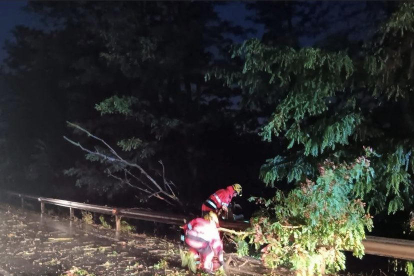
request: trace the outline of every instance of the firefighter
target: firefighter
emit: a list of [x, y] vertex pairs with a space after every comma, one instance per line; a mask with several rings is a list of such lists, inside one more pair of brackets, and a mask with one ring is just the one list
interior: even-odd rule
[[202, 205], [202, 214], [203, 216], [209, 212], [212, 211], [219, 215], [220, 215], [223, 210], [224, 214], [223, 218], [227, 218], [228, 207], [233, 198], [237, 195], [242, 196], [242, 187], [239, 183], [232, 184], [234, 185], [229, 186], [225, 189], [221, 189], [217, 191], [208, 198]]
[[217, 215], [213, 212], [209, 212], [204, 218], [198, 218], [194, 219], [182, 227], [184, 231], [184, 242], [189, 248], [188, 252], [180, 252], [183, 267], [188, 265], [189, 268], [195, 273], [198, 268], [202, 269], [208, 273], [213, 273], [220, 268], [221, 270], [224, 263], [223, 254], [223, 246], [218, 229], [219, 223]]

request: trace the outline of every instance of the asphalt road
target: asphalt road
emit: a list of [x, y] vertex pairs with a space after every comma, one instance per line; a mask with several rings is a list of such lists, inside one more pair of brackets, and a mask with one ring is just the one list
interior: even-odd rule
[[175, 271], [180, 271], [177, 255], [177, 246], [170, 241], [143, 235], [134, 235], [127, 239], [122, 236], [118, 241], [113, 231], [105, 230], [90, 226], [85, 228], [83, 224], [60, 219], [56, 219], [38, 214], [17, 209], [10, 209], [4, 205], [0, 205], [0, 275], [69, 275], [70, 270], [74, 271], [78, 268], [99, 275], [164, 275], [171, 269], [167, 268], [157, 269], [153, 266], [161, 260], [166, 260], [170, 267], [179, 267]]
[[[176, 241], [158, 238], [142, 234], [132, 234], [117, 236], [113, 230], [104, 229], [94, 226], [90, 226], [80, 222], [72, 222], [66, 219], [51, 217], [47, 215], [42, 216], [38, 213], [24, 210], [0, 204], [0, 275], [8, 276], [51, 275], [76, 275], [70, 273], [80, 269], [96, 275], [152, 275], [194, 275], [180, 267], [179, 252], [180, 244]], [[269, 272], [262, 266], [258, 260], [237, 258], [234, 254], [226, 254], [224, 260], [229, 262], [227, 269], [227, 275], [263, 275]], [[160, 261], [165, 261], [163, 266]], [[281, 275], [280, 270], [277, 275]]]

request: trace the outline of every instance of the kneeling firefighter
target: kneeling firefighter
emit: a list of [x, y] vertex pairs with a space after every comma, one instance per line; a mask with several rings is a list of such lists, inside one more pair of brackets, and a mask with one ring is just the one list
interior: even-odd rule
[[180, 252], [182, 261], [182, 266], [188, 266], [195, 273], [198, 268], [205, 270], [208, 273], [213, 273], [219, 269], [223, 269], [224, 260], [223, 257], [223, 246], [218, 229], [219, 223], [217, 215], [213, 212], [209, 212], [204, 218], [198, 218], [194, 219], [182, 227], [184, 231], [184, 237], [182, 237], [185, 243], [189, 248], [188, 252]]

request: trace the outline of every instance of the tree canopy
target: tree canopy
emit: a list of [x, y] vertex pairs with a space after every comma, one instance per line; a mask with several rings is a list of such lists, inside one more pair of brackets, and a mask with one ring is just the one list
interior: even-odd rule
[[[409, 125], [413, 116], [409, 104], [411, 53], [408, 47], [410, 42], [411, 6], [405, 3], [381, 29], [372, 44], [368, 44], [357, 53], [332, 52], [316, 48], [306, 48], [296, 49], [286, 46], [279, 47], [271, 46], [254, 39], [234, 48], [233, 55], [244, 60], [243, 68], [239, 71], [227, 71], [219, 68], [211, 74], [224, 80], [228, 86], [236, 85], [242, 88], [245, 96], [258, 95], [275, 104], [276, 108], [261, 132], [262, 139], [269, 142], [281, 136], [287, 151], [269, 160], [262, 168], [261, 176], [265, 183], [274, 187], [276, 182], [286, 178], [288, 182], [300, 182], [309, 177], [313, 178], [318, 174], [317, 165], [328, 157], [339, 162], [352, 160], [363, 153], [363, 146], [372, 146], [382, 157], [371, 164], [377, 176], [373, 187], [367, 186], [358, 191], [358, 195], [368, 200], [370, 207], [380, 211], [387, 207], [391, 214], [404, 207], [404, 202], [411, 203], [410, 193], [412, 188], [408, 174], [413, 171], [410, 155], [412, 149], [410, 128], [402, 127]], [[394, 116], [384, 116], [384, 113], [401, 116], [397, 123]], [[385, 204], [388, 197], [388, 205]]]
[[[254, 230], [249, 241], [257, 246], [265, 246], [261, 251], [264, 259], [270, 266], [287, 265], [306, 274], [321, 273], [326, 269], [333, 271], [344, 268], [344, 257], [339, 251], [351, 246], [356, 256], [361, 256], [362, 248], [361, 242], [365, 235], [364, 226], [370, 231], [372, 222], [369, 212], [379, 213], [385, 210], [391, 215], [412, 205], [414, 160], [411, 156], [413, 149], [413, 134], [411, 124], [414, 115], [410, 100], [412, 87], [411, 78], [412, 56], [411, 52], [414, 9], [413, 3], [402, 3], [372, 38], [356, 51], [333, 51], [317, 48], [298, 48], [274, 45], [254, 39], [233, 48], [233, 57], [243, 60], [243, 66], [238, 70], [215, 69], [210, 75], [223, 80], [229, 87], [236, 86], [242, 88], [244, 97], [263, 97], [275, 106], [274, 112], [262, 129], [260, 135], [264, 141], [282, 143], [286, 149], [269, 160], [261, 168], [260, 177], [268, 186], [277, 187], [282, 180], [296, 185], [287, 195], [278, 190], [274, 198], [257, 200], [264, 203], [263, 210], [252, 221]], [[245, 253], [246, 244], [240, 240], [240, 250]], [[372, 158], [364, 157], [368, 146]]]

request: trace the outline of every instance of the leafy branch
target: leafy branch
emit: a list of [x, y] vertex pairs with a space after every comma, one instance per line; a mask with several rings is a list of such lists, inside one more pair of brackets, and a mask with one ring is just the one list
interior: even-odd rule
[[373, 172], [368, 157], [376, 157], [370, 148], [366, 148], [366, 155], [358, 158], [351, 163], [337, 163], [327, 160], [319, 166], [319, 175], [314, 181], [307, 179], [296, 188], [287, 193], [278, 190], [274, 196], [270, 199], [253, 197], [249, 201], [254, 201], [263, 208], [250, 219], [251, 227], [244, 232], [223, 231], [233, 235], [240, 255], [248, 254], [248, 244], [253, 245], [258, 252], [260, 250], [263, 263], [272, 268], [283, 265], [306, 275], [322, 274], [326, 271], [332, 273], [345, 268], [345, 257], [342, 250], [350, 250], [358, 257], [362, 257], [364, 250], [362, 241], [365, 237], [365, 229], [372, 230], [372, 217], [366, 209], [366, 204], [357, 195], [354, 187], [369, 186], [373, 180], [372, 176]]

